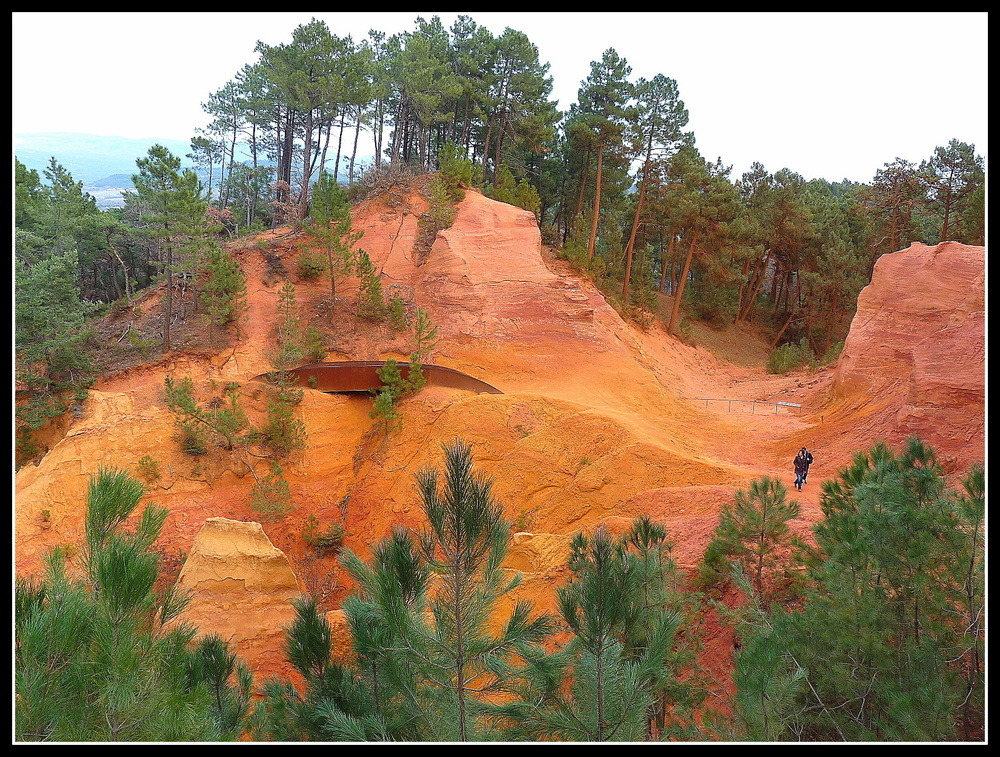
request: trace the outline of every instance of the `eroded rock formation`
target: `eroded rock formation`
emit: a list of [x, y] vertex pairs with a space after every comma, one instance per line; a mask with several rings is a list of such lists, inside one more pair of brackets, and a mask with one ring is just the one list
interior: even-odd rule
[[879, 409], [888, 441], [915, 434], [935, 446], [944, 457], [966, 463], [983, 458], [985, 426], [985, 248], [948, 242], [933, 247], [915, 243], [900, 252], [883, 255], [876, 263], [871, 283], [861, 292], [856, 313], [835, 372], [832, 391], [835, 402], [863, 410], [865, 406]]
[[230, 643], [246, 659], [251, 659], [257, 676], [284, 674], [287, 668], [284, 651], [284, 629], [290, 625], [295, 615], [291, 601], [302, 595], [302, 589], [286, 555], [271, 544], [260, 523], [237, 521], [221, 517], [209, 517], [204, 523], [193, 542], [177, 581], [177, 588], [190, 597], [190, 602], [175, 622], [186, 622], [196, 626], [200, 635], [217, 634]]

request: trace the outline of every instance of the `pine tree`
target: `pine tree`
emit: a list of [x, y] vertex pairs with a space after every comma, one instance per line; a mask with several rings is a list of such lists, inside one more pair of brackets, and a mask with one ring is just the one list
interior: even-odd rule
[[336, 305], [336, 282], [352, 270], [354, 257], [353, 245], [358, 242], [363, 235], [362, 231], [352, 231], [351, 224], [350, 207], [345, 190], [337, 182], [333, 175], [323, 170], [314, 188], [310, 214], [312, 221], [312, 230], [321, 241], [325, 249], [327, 262], [327, 272], [330, 277], [331, 305], [331, 319]]
[[549, 98], [553, 83], [548, 74], [549, 65], [540, 62], [537, 49], [523, 32], [508, 28], [490, 44], [482, 46], [488, 56], [480, 67], [477, 97], [486, 124], [481, 151], [485, 167], [491, 163], [494, 182], [502, 166], [510, 166], [519, 176], [527, 173], [525, 157], [537, 152], [553, 136], [559, 113]]
[[199, 639], [190, 655], [187, 668], [189, 687], [203, 686], [208, 692], [213, 706], [213, 711], [220, 733], [227, 739], [240, 737], [250, 713], [253, 679], [251, 671], [218, 634], [209, 634]]
[[547, 616], [531, 617], [531, 605], [521, 600], [495, 632], [497, 602], [517, 585], [518, 579], [505, 578], [501, 566], [510, 538], [500, 505], [493, 500], [490, 480], [473, 472], [471, 446], [458, 440], [446, 446], [444, 482], [436, 469], [422, 469], [417, 481], [429, 527], [416, 543], [403, 534], [394, 534], [377, 550], [372, 568], [346, 552], [343, 561], [364, 591], [344, 607], [352, 618], [356, 644], [361, 651], [363, 670], [374, 692], [377, 684], [381, 711], [429, 741], [479, 741], [490, 736], [490, 723], [484, 716], [485, 700], [509, 686], [515, 674], [514, 653], [524, 654], [552, 630]]
[[767, 296], [773, 313], [793, 313], [797, 308], [797, 293], [793, 286], [796, 273], [804, 262], [806, 253], [813, 241], [816, 228], [809, 203], [804, 178], [786, 168], [770, 175], [761, 164], [755, 163], [736, 185], [745, 207], [745, 224], [744, 241], [757, 253], [746, 261], [740, 288], [737, 321], [750, 320], [752, 311], [761, 297], [765, 282], [771, 283]]
[[[445, 446], [445, 471], [442, 489], [438, 471], [426, 468], [418, 476], [418, 485], [429, 526], [422, 539], [422, 554], [441, 582], [428, 607], [434, 620], [429, 645], [422, 650], [434, 663], [421, 669], [427, 677], [427, 689], [444, 719], [439, 734], [459, 741], [478, 740], [483, 736], [476, 718], [479, 698], [503, 689], [513, 671], [509, 656], [519, 648], [540, 641], [551, 630], [547, 617], [530, 618], [531, 606], [519, 600], [497, 636], [489, 630], [498, 600], [517, 586], [520, 578], [506, 579], [500, 568], [509, 544], [510, 530], [499, 503], [493, 499], [491, 481], [473, 471], [471, 446], [459, 440]], [[424, 647], [421, 639], [415, 648]]]
[[[860, 199], [860, 208], [868, 217], [870, 239], [869, 250], [873, 262], [879, 255], [903, 249], [920, 235], [915, 217], [923, 193], [916, 167], [908, 161], [898, 158], [887, 164], [877, 171], [870, 185], [863, 188]], [[870, 276], [870, 266], [866, 272]]]
[[590, 539], [579, 533], [573, 540], [569, 564], [574, 573], [571, 582], [558, 590], [560, 613], [573, 634], [568, 646], [554, 654], [529, 654], [526, 682], [515, 689], [515, 699], [496, 708], [513, 739], [554, 739], [574, 741], [638, 741], [649, 737], [650, 717], [671, 673], [668, 661], [680, 621], [679, 613], [652, 600], [645, 582], [650, 576], [649, 532], [633, 531], [633, 535], [643, 547], [639, 559], [600, 528]]
[[202, 289], [202, 299], [212, 327], [224, 329], [235, 321], [247, 309], [246, 298], [246, 282], [239, 264], [219, 244], [212, 244], [209, 248], [205, 269], [206, 279]]
[[255, 476], [255, 483], [251, 491], [250, 507], [262, 521], [275, 521], [280, 520], [290, 513], [295, 507], [288, 481], [283, 476], [284, 471], [281, 466], [276, 460], [272, 460], [268, 471], [261, 477]]
[[382, 386], [377, 392], [369, 415], [383, 425], [387, 433], [395, 427], [399, 418], [397, 404], [400, 399], [417, 393], [425, 386], [427, 381], [418, 353], [413, 352], [406, 366], [406, 374], [405, 379], [399, 363], [390, 357], [376, 372]]
[[961, 231], [961, 216], [966, 211], [970, 197], [983, 185], [985, 176], [984, 159], [975, 153], [975, 146], [952, 139], [947, 146], [937, 146], [931, 158], [922, 162], [916, 174], [925, 190], [924, 203], [928, 210], [941, 220], [937, 238], [940, 243], [957, 237], [955, 231]]
[[78, 263], [75, 251], [70, 250], [58, 255], [50, 255], [38, 263], [28, 266], [17, 264], [14, 271], [16, 286], [14, 336], [16, 366], [18, 379], [35, 389], [56, 389], [77, 383], [84, 384], [92, 371], [91, 361], [84, 347], [87, 339], [86, 320], [93, 310], [81, 299], [76, 279]]
[[266, 680], [263, 687], [263, 697], [256, 705], [252, 720], [252, 730], [257, 738], [285, 741], [352, 741], [389, 740], [390, 736], [381, 720], [377, 704], [359, 676], [350, 669], [331, 662], [332, 638], [330, 626], [321, 615], [315, 598], [306, 598], [293, 601], [296, 614], [295, 619], [287, 629], [285, 649], [287, 659], [302, 678], [304, 685], [298, 688], [273, 677]]
[[635, 86], [637, 100], [633, 139], [644, 153], [644, 161], [632, 227], [625, 251], [626, 266], [622, 291], [622, 302], [628, 302], [635, 241], [643, 211], [648, 183], [653, 161], [667, 159], [684, 138], [691, 140], [691, 134], [684, 135], [681, 130], [687, 125], [688, 114], [683, 102], [679, 98], [676, 82], [662, 75], [658, 75], [651, 80], [640, 79]]
[[[747, 585], [747, 593], [751, 600], [743, 610], [744, 618], [738, 628], [741, 635], [740, 647], [734, 654], [733, 683], [736, 689], [733, 699], [733, 718], [720, 727], [725, 732], [729, 732], [733, 739], [760, 742], [774, 742], [788, 740], [801, 726], [804, 692], [808, 685], [806, 671], [799, 666], [794, 656], [789, 654], [787, 642], [791, 633], [793, 618], [779, 605], [767, 612]], [[745, 576], [738, 580], [745, 582]]]
[[787, 489], [779, 480], [771, 477], [762, 477], [752, 481], [748, 490], [738, 490], [734, 496], [734, 504], [723, 506], [719, 516], [719, 521], [699, 569], [699, 580], [704, 588], [728, 581], [732, 564], [737, 564], [749, 580], [753, 591], [765, 605], [769, 604], [791, 580], [795, 567], [793, 550], [804, 547], [789, 529], [789, 521], [799, 516], [800, 508], [799, 502], [786, 500]]
[[628, 107], [633, 94], [633, 85], [627, 81], [631, 71], [626, 61], [618, 56], [614, 49], [608, 49], [603, 54], [601, 60], [592, 62], [590, 76], [583, 82], [579, 92], [580, 113], [589, 131], [596, 157], [596, 174], [594, 180], [594, 199], [590, 216], [591, 226], [587, 252], [588, 261], [592, 261], [595, 256], [604, 187], [604, 165], [607, 154], [622, 150], [626, 122], [635, 115]]
[[83, 181], [75, 181], [69, 171], [52, 157], [49, 165], [43, 172], [48, 183], [42, 188], [43, 203], [35, 206], [35, 233], [46, 241], [48, 249], [57, 255], [70, 250], [75, 250], [83, 266], [88, 266], [93, 262], [100, 247], [101, 238], [98, 233], [100, 212], [93, 196], [83, 190]]
[[[864, 238], [853, 218], [854, 190], [846, 197], [836, 197], [833, 186], [824, 182], [814, 181], [809, 184], [810, 203], [817, 227], [812, 244], [799, 275], [800, 283], [799, 300], [802, 304], [793, 314], [801, 314], [801, 328], [817, 356], [822, 356], [834, 345], [845, 337], [856, 306], [858, 294], [868, 282], [867, 257], [864, 251]], [[776, 345], [782, 336], [780, 332], [771, 342]]]
[[49, 418], [65, 409], [60, 393], [68, 389], [79, 392], [91, 383], [93, 376], [93, 330], [86, 324], [95, 306], [85, 300], [81, 291], [82, 272], [93, 268], [103, 242], [101, 214], [94, 201], [59, 163], [52, 159], [44, 173], [50, 184], [42, 184], [36, 172], [15, 161], [14, 302], [14, 368], [19, 386], [31, 390], [27, 403], [18, 403], [17, 420], [20, 441], [31, 447], [31, 432]]
[[155, 145], [149, 149], [147, 157], [137, 159], [138, 173], [131, 177], [139, 197], [149, 209], [143, 220], [149, 224], [150, 233], [160, 241], [166, 254], [163, 267], [166, 277], [165, 313], [163, 335], [163, 350], [168, 353], [172, 348], [170, 336], [173, 316], [173, 289], [174, 275], [179, 271], [189, 271], [201, 260], [209, 240], [209, 236], [214, 230], [205, 217], [207, 202], [200, 180], [192, 169], [180, 170], [180, 160], [161, 145]]
[[[303, 136], [301, 177], [294, 221], [295, 228], [300, 229], [308, 216], [314, 164], [318, 162], [320, 170], [324, 168], [322, 158], [316, 161], [317, 141], [325, 128], [328, 132], [336, 115], [341, 112], [351, 96], [352, 85], [357, 76], [352, 69], [356, 59], [353, 42], [350, 37], [342, 38], [334, 35], [323, 21], [314, 19], [295, 28], [291, 43], [272, 46], [259, 42], [256, 49], [260, 54], [260, 70], [275, 96], [284, 108], [286, 117], [277, 179], [290, 187], [292, 183], [291, 167], [295, 133]], [[284, 202], [288, 198], [279, 195], [278, 200]]]
[[195, 437], [203, 440], [207, 436], [217, 440], [226, 450], [232, 450], [245, 441], [245, 435], [249, 426], [249, 421], [240, 404], [240, 386], [234, 382], [226, 385], [223, 392], [226, 401], [213, 400], [201, 407], [195, 397], [194, 381], [188, 376], [176, 382], [172, 376], [167, 375], [164, 380], [167, 407], [177, 416], [177, 425], [183, 438]]
[[428, 358], [439, 341], [437, 334], [438, 327], [432, 321], [426, 310], [417, 308], [414, 330], [415, 345], [413, 354], [418, 362], [423, 362]]
[[279, 292], [277, 310], [279, 320], [277, 326], [278, 351], [273, 361], [279, 370], [285, 370], [300, 363], [303, 354], [301, 321], [298, 310], [298, 304], [295, 286], [290, 280], [286, 279]]
[[[188, 674], [196, 664], [188, 648], [196, 629], [182, 625], [166, 631], [164, 627], [184, 606], [183, 600], [171, 592], [159, 597], [154, 589], [158, 575], [158, 556], [151, 550], [167, 515], [166, 509], [148, 504], [134, 520], [132, 531], [124, 529], [144, 493], [142, 484], [121, 471], [101, 470], [90, 480], [82, 555], [83, 578], [71, 578], [64, 549], [49, 554], [45, 576], [40, 580], [20, 579], [16, 585], [15, 644], [15, 738], [19, 741], [212, 741], [235, 737], [241, 729], [239, 707], [229, 708], [224, 723], [203, 678], [193, 679]], [[216, 702], [228, 697], [220, 680]], [[250, 683], [244, 675], [239, 686]]]
[[711, 258], [717, 256], [725, 245], [729, 227], [735, 219], [739, 208], [735, 190], [727, 178], [729, 169], [720, 162], [708, 163], [691, 143], [684, 143], [673, 154], [659, 175], [659, 184], [655, 190], [657, 204], [667, 209], [669, 229], [671, 233], [671, 246], [680, 245], [683, 250], [683, 263], [672, 288], [673, 302], [667, 328], [670, 333], [675, 333], [679, 323], [680, 310], [696, 258]]
[[[462, 90], [462, 84], [452, 65], [448, 35], [437, 16], [430, 19], [417, 18], [415, 31], [401, 36], [402, 47], [391, 63], [392, 78], [397, 89], [397, 115], [391, 150], [392, 161], [396, 162], [400, 156], [407, 162], [426, 168], [431, 166], [431, 137], [435, 129], [448, 122], [451, 118], [450, 107]], [[415, 157], [411, 152], [413, 145], [417, 148]]]
[[693, 665], [697, 655], [697, 634], [693, 632], [694, 621], [702, 612], [698, 597], [687, 590], [687, 578], [672, 556], [673, 545], [664, 526], [644, 514], [635, 519], [621, 539], [622, 544], [636, 565], [640, 587], [638, 601], [640, 605], [635, 623], [630, 628], [625, 642], [633, 657], [643, 654], [649, 647], [665, 614], [676, 613], [679, 625], [669, 654], [664, 661], [664, 669], [655, 680], [652, 692], [656, 698], [648, 710], [647, 737], [652, 738], [657, 733], [662, 740], [668, 733], [678, 739], [691, 734], [692, 712], [704, 699], [707, 689], [703, 680]]
[[382, 288], [381, 275], [365, 250], [358, 250], [356, 268], [360, 281], [360, 289], [358, 305], [358, 313], [360, 317], [371, 320], [381, 320], [386, 315], [386, 308]]
[[344, 738], [360, 735], [356, 740], [419, 740], [427, 735], [419, 669], [412, 664], [407, 643], [396, 640], [416, 636], [424, 628], [419, 623], [427, 606], [432, 577], [429, 565], [422, 559], [413, 534], [395, 528], [392, 533], [374, 547], [370, 561], [366, 563], [349, 551], [342, 556], [343, 566], [358, 583], [358, 590], [344, 601], [343, 608], [350, 627], [356, 661], [354, 681], [368, 693], [370, 708], [363, 715], [347, 713], [342, 707], [325, 709], [327, 724]]

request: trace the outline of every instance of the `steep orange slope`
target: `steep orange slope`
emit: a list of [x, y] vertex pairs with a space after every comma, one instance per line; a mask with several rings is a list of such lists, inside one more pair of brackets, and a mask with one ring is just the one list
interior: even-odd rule
[[[693, 568], [708, 540], [720, 507], [755, 475], [777, 475], [791, 483], [787, 449], [804, 439], [827, 440], [823, 411], [800, 418], [776, 407], [777, 400], [806, 404], [830, 391], [832, 371], [769, 377], [760, 370], [732, 366], [653, 327], [647, 333], [623, 321], [594, 287], [545, 252], [532, 214], [468, 191], [451, 228], [442, 232], [421, 265], [412, 256], [419, 215], [426, 207], [419, 194], [367, 201], [355, 210], [354, 223], [389, 292], [429, 312], [441, 339], [430, 361], [479, 377], [504, 392], [494, 396], [432, 386], [401, 403], [403, 426], [390, 434], [372, 433], [371, 398], [306, 391], [297, 412], [307, 427], [308, 447], [282, 463], [296, 508], [281, 520], [263, 523], [263, 534], [293, 569], [302, 589], [322, 596], [325, 608], [334, 608], [352, 588], [333, 558], [315, 556], [301, 535], [309, 517], [345, 525], [345, 545], [363, 555], [394, 526], [420, 528], [423, 520], [413, 477], [423, 466], [441, 467], [443, 444], [458, 436], [473, 443], [476, 467], [494, 479], [494, 490], [518, 532], [508, 566], [527, 573], [522, 594], [551, 609], [571, 534], [603, 523], [622, 529], [632, 516], [645, 512], [667, 524], [681, 566]], [[180, 567], [208, 518], [256, 522], [249, 498], [255, 479], [267, 473], [267, 461], [220, 451], [196, 460], [183, 454], [174, 440], [174, 420], [163, 399], [163, 378], [191, 376], [204, 396], [218, 395], [225, 382], [239, 382], [248, 414], [260, 419], [268, 400], [263, 386], [251, 378], [272, 369], [280, 287], [285, 277], [295, 279], [295, 261], [313, 241], [281, 232], [262, 236], [269, 246], [254, 244], [232, 248], [248, 279], [248, 308], [232, 344], [216, 352], [180, 353], [99, 381], [61, 441], [36, 465], [24, 466], [16, 476], [16, 569], [36, 571], [47, 547], [80, 543], [87, 481], [101, 466], [133, 469], [144, 455], [157, 461], [162, 476], [149, 484], [148, 500], [164, 505], [171, 513], [158, 546], [170, 564]], [[326, 329], [329, 360], [405, 358], [413, 347], [410, 334], [364, 323], [351, 313], [358, 282], [349, 280], [339, 286], [337, 306], [329, 308], [329, 284], [296, 281], [301, 315]], [[853, 427], [845, 414], [838, 419], [837, 441], [819, 449], [809, 488], [795, 497], [803, 502], [802, 531], [818, 518], [818, 484], [885, 429]], [[236, 637], [205, 590], [185, 617], [203, 630], [227, 633], [256, 671], [274, 672], [280, 634], [246, 628]], [[716, 628], [707, 665], [722, 673], [730, 641]], [[187, 587], [214, 586], [215, 576], [199, 576], [194, 562], [183, 578]], [[258, 617], [277, 617], [288, 610], [282, 595], [272, 613], [263, 608]], [[756, 400], [758, 405], [705, 403], [706, 398]]]

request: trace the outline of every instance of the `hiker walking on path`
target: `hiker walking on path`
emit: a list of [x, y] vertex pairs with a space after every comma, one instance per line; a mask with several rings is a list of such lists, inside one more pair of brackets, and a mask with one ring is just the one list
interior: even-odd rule
[[809, 467], [813, 461], [813, 456], [804, 446], [799, 452], [794, 460], [794, 471], [796, 476], [795, 485], [798, 491], [802, 491], [802, 486], [806, 481]]

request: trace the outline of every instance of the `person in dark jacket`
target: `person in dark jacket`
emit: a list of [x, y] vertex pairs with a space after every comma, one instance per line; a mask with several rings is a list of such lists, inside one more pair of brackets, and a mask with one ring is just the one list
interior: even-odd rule
[[794, 470], [796, 476], [795, 485], [798, 491], [801, 491], [803, 485], [806, 481], [809, 467], [813, 461], [813, 456], [804, 446], [799, 452], [793, 462]]

